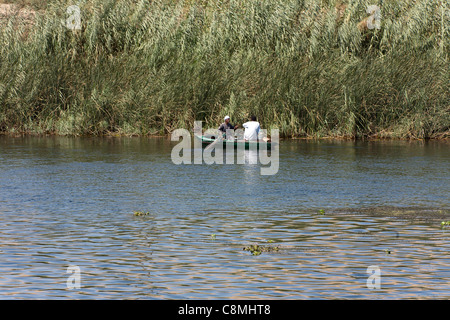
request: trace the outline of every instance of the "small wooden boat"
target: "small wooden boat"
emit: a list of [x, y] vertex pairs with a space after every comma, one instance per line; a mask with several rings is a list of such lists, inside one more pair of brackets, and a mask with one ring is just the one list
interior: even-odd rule
[[[267, 144], [267, 150], [271, 149], [272, 144], [269, 140], [269, 142], [255, 141], [250, 141], [238, 140], [236, 139], [232, 140], [222, 139], [221, 141], [217, 141], [215, 137], [213, 136], [208, 137], [206, 136], [202, 136], [194, 135], [197, 139], [201, 140], [203, 146], [206, 146], [211, 144], [215, 142], [218, 143], [222, 143], [224, 148], [226, 148], [227, 143], [233, 144], [234, 148], [237, 148], [243, 145], [245, 149], [249, 149], [255, 145], [256, 145], [256, 149], [259, 149], [259, 146], [263, 144]], [[264, 148], [264, 146], [261, 147]]]

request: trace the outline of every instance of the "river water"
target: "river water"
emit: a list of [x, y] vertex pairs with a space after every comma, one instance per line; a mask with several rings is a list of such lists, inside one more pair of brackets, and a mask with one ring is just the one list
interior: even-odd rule
[[[79, 138], [57, 137], [0, 137], [0, 298], [51, 299], [334, 299], [450, 299], [450, 227], [441, 227], [441, 222], [450, 220], [450, 144], [446, 142], [411, 142], [389, 141], [362, 142], [342, 141], [281, 141], [279, 148], [279, 169], [276, 175], [260, 175], [260, 164], [196, 165], [175, 165], [171, 159], [171, 150], [177, 144], [165, 138]], [[242, 248], [254, 244], [279, 249], [254, 255]], [[134, 216], [134, 211], [149, 212], [144, 216]]]

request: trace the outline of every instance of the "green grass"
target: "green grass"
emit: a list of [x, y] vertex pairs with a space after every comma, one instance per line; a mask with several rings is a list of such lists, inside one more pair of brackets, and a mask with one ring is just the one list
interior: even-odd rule
[[[282, 137], [320, 137], [441, 138], [448, 137], [450, 132], [449, 73], [448, 66], [449, 12], [446, 2], [431, 0], [417, 1], [370, 0], [351, 1], [341, 14], [334, 8], [346, 5], [345, 1], [281, 0], [167, 1], [79, 1], [82, 14], [82, 30], [72, 32], [60, 24], [72, 2], [24, 1], [45, 9], [38, 13], [32, 25], [21, 23], [15, 16], [0, 22], [0, 131], [41, 134], [82, 135], [118, 134], [137, 135], [166, 134], [177, 128], [192, 128], [194, 120], [204, 120], [204, 127], [217, 127], [226, 114], [231, 116], [232, 122], [242, 123], [252, 114], [256, 115], [264, 128], [279, 128]], [[358, 24], [367, 17], [366, 7], [378, 3], [382, 9], [381, 29], [359, 29]]]

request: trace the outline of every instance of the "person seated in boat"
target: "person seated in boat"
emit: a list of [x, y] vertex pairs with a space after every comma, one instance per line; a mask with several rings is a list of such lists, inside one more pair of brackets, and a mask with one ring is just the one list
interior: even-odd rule
[[258, 140], [258, 137], [260, 129], [260, 125], [256, 118], [256, 116], [251, 116], [251, 120], [247, 122], [242, 125], [245, 129], [244, 136], [244, 140], [249, 141], [254, 141]]
[[226, 131], [229, 129], [234, 129], [238, 128], [238, 125], [234, 126], [230, 123], [230, 118], [229, 116], [225, 116], [224, 121], [225, 122], [221, 124], [219, 128], [219, 131], [221, 131], [223, 135], [223, 137], [226, 137]]

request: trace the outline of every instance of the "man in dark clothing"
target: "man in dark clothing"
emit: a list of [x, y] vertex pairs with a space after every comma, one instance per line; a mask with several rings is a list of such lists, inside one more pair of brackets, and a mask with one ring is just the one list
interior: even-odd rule
[[228, 129], [233, 129], [233, 130], [239, 126], [235, 125], [237, 126], [232, 126], [234, 125], [230, 124], [230, 118], [229, 116], [225, 116], [224, 120], [225, 122], [220, 125], [219, 130], [224, 133], [222, 134], [225, 136], [227, 128]]

